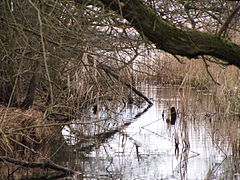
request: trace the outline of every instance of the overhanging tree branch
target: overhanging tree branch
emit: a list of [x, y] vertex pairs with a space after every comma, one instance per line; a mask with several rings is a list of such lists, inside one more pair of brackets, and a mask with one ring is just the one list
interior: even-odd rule
[[233, 12], [232, 12], [223, 25], [220, 29], [218, 33], [218, 36], [221, 36], [224, 32], [225, 34], [227, 30], [229, 25], [233, 19], [234, 17], [240, 9], [240, 5], [238, 5]]
[[234, 65], [240, 68], [240, 46], [232, 42], [212, 34], [191, 30], [184, 31], [170, 24], [165, 21], [152, 10], [142, 3], [141, 0], [100, 0], [105, 6], [115, 11], [121, 15], [141, 34], [148, 38], [151, 42], [155, 44], [157, 48], [165, 51], [173, 55], [178, 55], [185, 56], [189, 58], [195, 58], [201, 55], [209, 55], [217, 58], [222, 60], [226, 62], [230, 65]]

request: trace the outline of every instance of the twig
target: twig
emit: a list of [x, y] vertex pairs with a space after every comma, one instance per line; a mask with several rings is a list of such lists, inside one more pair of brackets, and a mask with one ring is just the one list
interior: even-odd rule
[[176, 55], [171, 55], [174, 57], [175, 57], [178, 62], [182, 64], [187, 64], [185, 63], [179, 59]]
[[216, 81], [213, 77], [208, 68], [209, 66], [206, 61], [206, 60], [204, 56], [202, 56], [203, 61], [205, 65], [206, 69], [207, 72], [214, 83], [220, 86], [221, 84]]

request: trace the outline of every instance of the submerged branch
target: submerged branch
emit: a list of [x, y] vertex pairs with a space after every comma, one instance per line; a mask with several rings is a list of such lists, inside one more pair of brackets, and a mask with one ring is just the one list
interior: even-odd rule
[[[111, 137], [117, 133], [123, 133], [122, 130], [123, 129], [131, 124], [133, 122], [127, 121], [129, 122], [125, 122], [121, 125], [115, 128], [108, 131], [106, 131], [99, 133], [95, 134], [92, 136], [83, 136], [81, 139], [80, 144], [82, 143], [89, 142], [89, 141], [94, 139], [93, 143], [88, 145], [88, 146], [83, 147], [79, 148], [79, 151], [86, 152], [88, 153], [92, 151], [93, 148], [99, 146], [99, 143], [103, 143], [104, 142]], [[147, 107], [140, 112], [138, 113], [131, 119], [129, 120], [134, 120], [139, 118], [140, 117], [149, 110], [152, 106], [152, 104], [149, 104]], [[124, 135], [128, 136], [127, 134]], [[137, 144], [136, 141], [135, 143]]]
[[40, 168], [44, 169], [48, 168], [58, 171], [60, 171], [66, 174], [71, 175], [75, 174], [76, 172], [72, 170], [62, 166], [56, 164], [51, 161], [48, 160], [44, 162], [31, 162], [20, 160], [19, 160], [5, 156], [0, 156], [0, 161], [4, 162], [8, 162], [13, 164], [18, 165], [25, 167], [32, 168]]

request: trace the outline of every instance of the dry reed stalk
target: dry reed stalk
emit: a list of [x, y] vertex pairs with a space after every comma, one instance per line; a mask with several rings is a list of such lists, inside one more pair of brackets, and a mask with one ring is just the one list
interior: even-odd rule
[[[203, 95], [199, 94], [198, 96], [187, 95], [187, 93], [181, 95], [181, 101], [184, 108], [184, 112], [181, 111], [181, 125], [182, 129], [181, 130], [182, 134], [186, 134], [187, 130], [186, 125], [190, 123], [194, 125], [194, 130], [198, 132], [198, 131], [202, 131], [198, 128], [204, 126], [207, 132], [206, 137], [202, 138], [211, 138], [214, 145], [223, 153], [227, 156], [229, 153], [231, 149], [233, 154], [238, 154], [236, 158], [240, 158], [240, 153], [238, 153], [240, 145], [239, 138], [240, 140], [239, 128], [240, 126], [239, 115], [237, 114], [230, 113], [226, 111], [226, 106], [220, 104], [220, 101], [216, 102], [216, 97], [212, 95]], [[203, 102], [200, 98], [204, 98]]]

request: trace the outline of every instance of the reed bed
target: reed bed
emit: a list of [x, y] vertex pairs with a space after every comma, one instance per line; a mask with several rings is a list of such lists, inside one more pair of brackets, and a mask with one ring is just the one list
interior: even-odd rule
[[[163, 53], [159, 55], [158, 54], [158, 58], [155, 57], [145, 62], [150, 65], [148, 66], [136, 65], [136, 81], [149, 84], [158, 84], [161, 86], [176, 86], [193, 89], [200, 90], [204, 93], [212, 93], [215, 97], [215, 102], [220, 106], [225, 105], [225, 111], [240, 113], [240, 69], [236, 67], [232, 66], [224, 66], [219, 64], [206, 62], [202, 59], [189, 59], [178, 57], [177, 59], [171, 55]], [[141, 72], [138, 70], [141, 69]]]
[[[222, 168], [222, 170], [217, 170], [215, 166], [210, 166], [209, 171], [204, 179], [212, 179], [215, 177], [223, 177], [226, 179], [233, 179], [239, 173], [240, 163], [240, 136], [239, 132], [240, 126], [240, 117], [238, 113], [233, 113], [228, 110], [228, 104], [224, 104], [216, 103], [216, 96], [212, 93], [204, 91], [198, 91], [194, 90], [190, 87], [174, 87], [176, 90], [178, 95], [173, 99], [171, 103], [166, 103], [166, 107], [165, 112], [168, 112], [172, 106], [177, 108], [178, 115], [177, 121], [173, 128], [175, 132], [172, 136], [173, 144], [175, 140], [175, 148], [181, 152], [179, 156], [184, 156], [184, 152], [193, 150], [198, 144], [201, 146], [205, 144], [206, 148], [203, 153], [210, 153], [211, 147], [215, 147], [224, 158], [217, 168]], [[225, 167], [225, 164], [232, 164], [232, 167]], [[186, 163], [184, 159], [179, 165]], [[221, 175], [215, 173], [217, 171], [221, 171]], [[193, 132], [197, 137], [191, 137]], [[167, 127], [172, 130], [171, 126]], [[190, 157], [186, 156], [187, 160]], [[178, 157], [179, 155], [174, 154]], [[210, 138], [210, 145], [209, 143]]]

